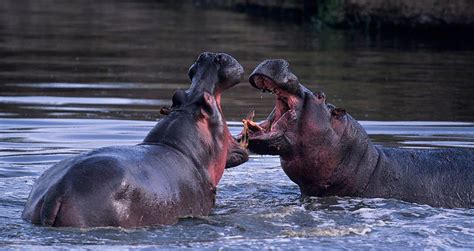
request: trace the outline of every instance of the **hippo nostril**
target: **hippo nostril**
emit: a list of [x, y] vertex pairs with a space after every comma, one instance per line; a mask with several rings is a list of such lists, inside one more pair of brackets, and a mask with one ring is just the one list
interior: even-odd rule
[[215, 62], [220, 64], [223, 65], [227, 65], [231, 63], [232, 62], [228, 57], [227, 58], [225, 54], [218, 54], [215, 58]]

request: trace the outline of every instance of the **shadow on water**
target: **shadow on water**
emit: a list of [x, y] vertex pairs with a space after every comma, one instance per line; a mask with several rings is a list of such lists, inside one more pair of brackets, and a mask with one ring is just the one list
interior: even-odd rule
[[[254, 156], [243, 166], [227, 170], [219, 186], [217, 205], [211, 216], [199, 219], [185, 219], [175, 226], [131, 230], [115, 229], [53, 229], [34, 226], [20, 219], [22, 209], [34, 181], [46, 168], [66, 157], [102, 146], [139, 143], [154, 124], [161, 106], [169, 104], [174, 90], [188, 87], [187, 69], [201, 51], [222, 51], [233, 54], [243, 65], [248, 75], [261, 60], [268, 58], [287, 58], [302, 82], [312, 89], [325, 91], [330, 102], [345, 108], [361, 122], [377, 145], [415, 148], [458, 147], [474, 147], [473, 101], [474, 87], [474, 44], [382, 36], [370, 37], [349, 31], [330, 31], [314, 32], [308, 27], [247, 16], [243, 14], [195, 7], [191, 5], [170, 6], [152, 1], [116, 1], [2, 0], [0, 6], [0, 244], [16, 248], [63, 247], [97, 247], [148, 248], [193, 247], [208, 249], [240, 247], [245, 248], [388, 248], [471, 248], [474, 244], [473, 210], [437, 208], [391, 200], [328, 197], [300, 200], [297, 186], [281, 171], [279, 159], [271, 156]], [[241, 131], [238, 121], [251, 109], [256, 109], [257, 119], [263, 119], [273, 106], [274, 96], [259, 93], [245, 82], [223, 95], [224, 112], [234, 135]]]

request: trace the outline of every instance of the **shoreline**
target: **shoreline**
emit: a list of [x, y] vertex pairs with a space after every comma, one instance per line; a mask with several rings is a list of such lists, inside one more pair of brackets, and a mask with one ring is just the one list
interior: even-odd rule
[[[193, 0], [194, 4], [199, 6], [225, 8], [255, 16], [265, 17], [283, 21], [287, 20], [298, 23], [310, 24], [317, 30], [327, 27], [341, 29], [356, 29], [368, 32], [386, 32], [409, 33], [414, 31], [424, 33], [437, 33], [446, 34], [474, 32], [474, 1], [464, 0], [422, 0], [418, 1], [406, 0], [294, 0], [225, 0], [221, 1], [215, 0]], [[474, 36], [469, 34], [462, 34], [469, 36]]]

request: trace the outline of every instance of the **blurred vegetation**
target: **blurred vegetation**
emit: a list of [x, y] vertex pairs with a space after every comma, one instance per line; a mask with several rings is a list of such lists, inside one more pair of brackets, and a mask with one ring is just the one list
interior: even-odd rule
[[367, 30], [415, 30], [455, 32], [474, 31], [474, 0], [468, 0], [353, 0], [220, 0], [193, 0], [197, 4], [232, 8], [262, 16], [271, 16], [281, 19], [293, 19], [294, 21], [312, 23], [317, 30], [325, 26], [340, 28], [359, 28]]
[[324, 25], [328, 25], [333, 27], [337, 27], [344, 23], [345, 21], [344, 0], [320, 0], [318, 4], [317, 13], [312, 15], [311, 22], [319, 29]]

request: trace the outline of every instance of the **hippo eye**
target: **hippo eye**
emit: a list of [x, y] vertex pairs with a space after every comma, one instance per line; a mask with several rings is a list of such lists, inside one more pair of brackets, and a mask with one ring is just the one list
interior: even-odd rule
[[341, 108], [335, 108], [331, 110], [331, 115], [338, 119], [342, 118], [347, 113], [345, 109]]

